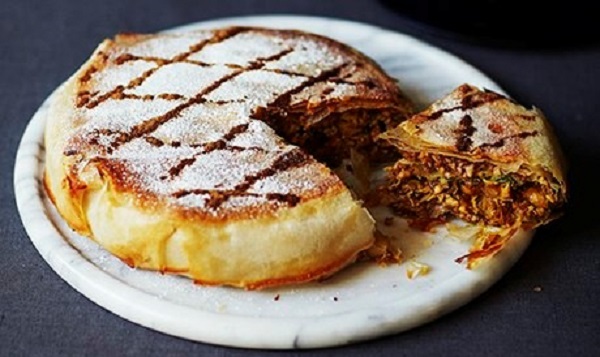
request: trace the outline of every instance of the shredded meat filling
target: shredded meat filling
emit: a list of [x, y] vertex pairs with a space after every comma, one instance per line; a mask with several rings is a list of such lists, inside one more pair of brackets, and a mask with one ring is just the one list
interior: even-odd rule
[[393, 127], [399, 123], [400, 118], [395, 110], [385, 109], [372, 110], [364, 109], [356, 109], [338, 113], [332, 113], [316, 123], [306, 123], [300, 118], [294, 118], [295, 114], [291, 113], [284, 118], [274, 117], [265, 119], [276, 131], [288, 141], [305, 149], [316, 158], [331, 165], [336, 166], [345, 158], [349, 158], [351, 149], [356, 150], [361, 153], [376, 161], [398, 157], [394, 150], [382, 146], [380, 142], [375, 143], [376, 137], [386, 130]]
[[525, 227], [532, 227], [551, 216], [562, 204], [560, 196], [553, 188], [554, 183], [546, 177], [534, 175], [526, 169], [521, 169], [517, 172], [508, 174], [495, 165], [482, 162], [472, 162], [457, 158], [425, 153], [406, 153], [389, 171], [390, 183], [379, 191], [382, 203], [389, 205], [400, 214], [419, 220], [441, 220], [454, 216], [472, 223], [482, 223], [506, 228], [520, 222]]

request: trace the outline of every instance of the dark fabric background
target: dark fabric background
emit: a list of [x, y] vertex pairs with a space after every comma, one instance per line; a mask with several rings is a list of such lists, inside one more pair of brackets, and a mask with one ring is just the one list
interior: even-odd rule
[[[0, 356], [104, 355], [135, 355], [158, 356], [184, 355], [249, 356], [278, 355], [390, 356], [457, 355], [495, 356], [531, 355], [582, 356], [600, 355], [600, 251], [599, 182], [595, 173], [600, 167], [600, 119], [598, 115], [600, 99], [600, 42], [558, 43], [538, 49], [535, 45], [490, 45], [489, 41], [473, 40], [422, 25], [391, 11], [376, 1], [180, 1], [162, 2], [140, 1], [40, 1], [3, 2], [0, 8], [0, 239]], [[509, 273], [489, 291], [466, 306], [432, 323], [405, 333], [345, 347], [307, 351], [264, 351], [233, 349], [192, 342], [165, 335], [128, 322], [90, 302], [60, 279], [37, 253], [22, 227], [14, 201], [12, 173], [17, 145], [29, 119], [46, 96], [81, 64], [102, 39], [120, 31], [151, 32], [191, 22], [228, 16], [267, 13], [305, 14], [338, 17], [366, 22], [413, 35], [456, 54], [488, 74], [520, 102], [541, 107], [555, 126], [570, 163], [571, 200], [566, 216], [539, 231], [531, 247]], [[544, 289], [540, 292], [533, 291], [536, 285]], [[587, 36], [592, 41], [600, 36]]]

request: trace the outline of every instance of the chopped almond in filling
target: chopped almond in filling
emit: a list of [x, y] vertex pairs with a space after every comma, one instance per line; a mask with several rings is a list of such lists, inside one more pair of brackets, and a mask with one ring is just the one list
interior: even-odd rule
[[480, 223], [502, 227], [508, 227], [520, 223], [526, 228], [534, 227], [554, 215], [565, 200], [559, 192], [559, 183], [552, 179], [534, 173], [524, 167], [513, 173], [504, 172], [498, 166], [483, 162], [473, 162], [458, 158], [428, 153], [403, 152], [401, 160], [388, 169], [388, 183], [377, 190], [381, 203], [389, 205], [399, 214], [412, 218], [417, 222], [438, 221], [455, 216], [472, 223]]

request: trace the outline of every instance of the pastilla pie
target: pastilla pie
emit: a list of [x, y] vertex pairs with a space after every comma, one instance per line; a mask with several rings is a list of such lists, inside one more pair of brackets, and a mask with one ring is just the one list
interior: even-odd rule
[[519, 228], [531, 229], [547, 223], [561, 214], [567, 196], [565, 163], [559, 146], [548, 121], [537, 108], [528, 109], [500, 94], [465, 84], [395, 128], [381, 135], [380, 138], [397, 148], [403, 157], [387, 168], [387, 180], [379, 188], [377, 194], [381, 202], [390, 206], [397, 212], [414, 220], [425, 227], [457, 217], [474, 224], [499, 228], [492, 234], [483, 234], [468, 257], [477, 258], [491, 255], [500, 250], [508, 238]]
[[53, 101], [45, 135], [46, 153], [45, 188], [62, 216], [73, 230], [92, 239], [131, 266], [188, 276], [200, 284], [229, 285], [252, 289], [308, 281], [328, 276], [355, 260], [357, 254], [373, 245], [374, 220], [333, 172], [324, 163], [337, 164], [355, 150], [369, 157], [379, 156], [375, 138], [383, 132], [396, 126], [410, 114], [411, 106], [394, 81], [366, 56], [333, 40], [304, 32], [240, 27], [175, 34], [143, 35], [125, 34], [103, 42], [88, 61], [62, 86]]

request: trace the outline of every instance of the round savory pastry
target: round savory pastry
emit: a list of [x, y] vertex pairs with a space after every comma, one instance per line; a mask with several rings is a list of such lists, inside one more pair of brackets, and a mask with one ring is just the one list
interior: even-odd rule
[[412, 108], [393, 80], [365, 55], [332, 40], [305, 32], [256, 28], [232, 27], [186, 33], [149, 35], [125, 34], [103, 42], [89, 60], [60, 88], [53, 101], [45, 135], [46, 152], [45, 187], [57, 209], [72, 229], [91, 238], [130, 266], [184, 275], [202, 284], [236, 286], [251, 289], [309, 281], [331, 275], [356, 259], [358, 253], [373, 245], [374, 220], [342, 182], [324, 163], [335, 164], [355, 150], [373, 156], [377, 151], [374, 140], [382, 132], [393, 127], [406, 118]]

